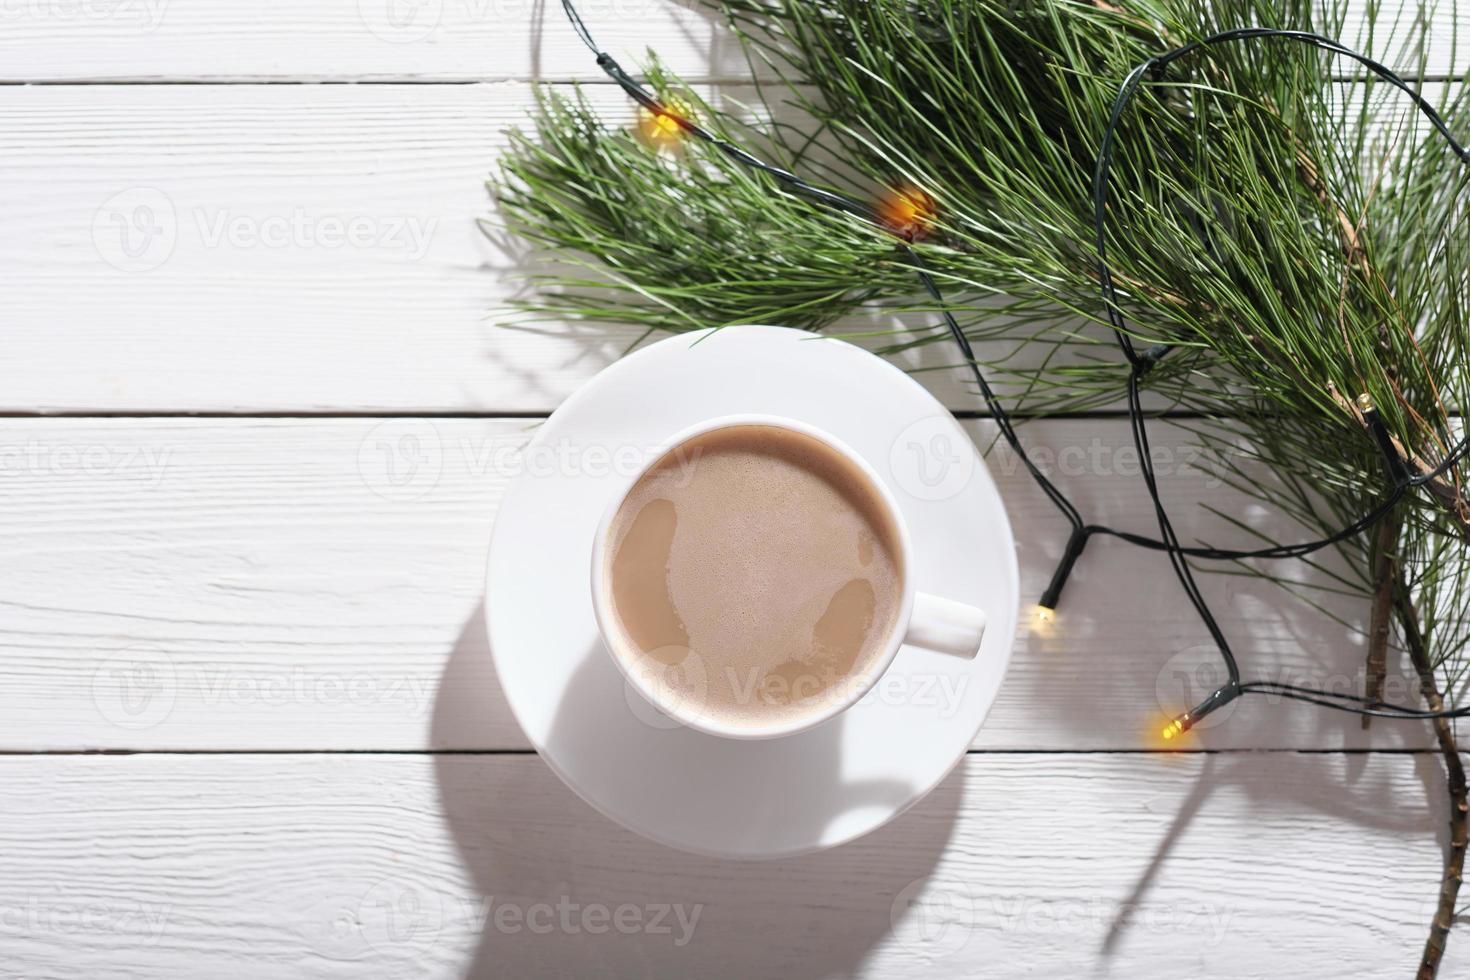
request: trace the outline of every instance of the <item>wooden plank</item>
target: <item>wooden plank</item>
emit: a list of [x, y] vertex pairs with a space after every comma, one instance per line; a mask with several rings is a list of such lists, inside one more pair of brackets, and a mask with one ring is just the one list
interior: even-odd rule
[[[270, 0], [255, 4], [212, 0], [92, 0], [76, 3], [18, 0], [5, 8], [0, 45], [5, 79], [86, 81], [393, 80], [457, 81], [464, 80], [592, 79], [604, 77], [556, 3], [516, 0]], [[671, 68], [693, 79], [747, 77], [746, 61], [727, 31], [717, 28], [711, 11], [674, 0], [584, 0], [578, 5], [605, 50], [632, 66], [654, 49]]]
[[[504, 80], [592, 78], [600, 73], [564, 19], [559, 4], [524, 0], [155, 0], [87, 0], [83, 2], [13, 1], [0, 10], [0, 62], [5, 80], [214, 80]], [[578, 6], [601, 45], [627, 64], [635, 64], [649, 49], [690, 80], [747, 78], [748, 68], [736, 44], [708, 9], [690, 0], [581, 0]], [[1375, 37], [1365, 32], [1366, 0], [1352, 2], [1341, 38], [1404, 70], [1419, 71], [1420, 58], [1397, 45], [1418, 5], [1402, 0], [1382, 4]], [[1430, 42], [1422, 66], [1429, 74], [1444, 75], [1463, 68], [1463, 54], [1457, 61], [1454, 40], [1464, 17], [1449, 0], [1430, 5]]]
[[[524, 122], [531, 98], [528, 87], [92, 87], [7, 90], [0, 103], [14, 139], [0, 153], [4, 205], [15, 220], [2, 248], [12, 350], [3, 404], [10, 408], [129, 410], [278, 410], [486, 408], [521, 412], [550, 406], [632, 341], [630, 330], [578, 337], [574, 331], [517, 332], [496, 323], [522, 278], [475, 226], [492, 208], [483, 186], [509, 125]], [[360, 245], [342, 241], [347, 226], [361, 227]], [[381, 393], [363, 400], [364, 385]]]
[[[525, 84], [456, 86], [93, 86], [0, 88], [0, 206], [8, 217], [0, 237], [0, 287], [6, 295], [7, 355], [0, 364], [0, 412], [464, 412], [506, 414], [549, 411], [639, 337], [628, 325], [524, 324], [509, 309], [543, 263], [480, 233], [477, 219], [499, 223], [482, 183], [506, 145], [505, 128], [526, 125], [534, 97]], [[900, 361], [953, 409], [976, 409], [980, 403], [946, 343], [907, 353]], [[634, 118], [626, 98], [604, 86], [594, 96], [613, 118]], [[744, 102], [753, 92], [733, 86], [720, 97]]]
[[[628, 325], [526, 324], [509, 307], [539, 262], [484, 236], [476, 221], [495, 217], [483, 183], [506, 142], [504, 129], [527, 124], [534, 97], [526, 85], [467, 86], [44, 87], [0, 90], [0, 124], [14, 135], [0, 151], [0, 204], [11, 217], [0, 240], [0, 282], [7, 294], [8, 355], [0, 369], [0, 411], [546, 412], [639, 339]], [[925, 378], [950, 404], [971, 409], [979, 402], [957, 372], [937, 371]], [[906, 367], [944, 367], [957, 359], [939, 346], [905, 357]], [[612, 113], [635, 117], [622, 95], [602, 88], [594, 95]]]
[[[482, 618], [483, 565], [496, 507], [536, 423], [516, 420], [61, 420], [0, 421], [0, 565], [7, 586], [0, 598], [0, 750], [109, 749], [513, 749], [526, 747], [491, 668]], [[1223, 680], [1217, 657], [1161, 556], [1099, 539], [1080, 561], [1053, 625], [1039, 629], [1024, 615], [1011, 669], [977, 746], [993, 749], [1093, 749], [1154, 747], [1161, 718], [1192, 706]], [[1362, 689], [1363, 643], [1321, 614], [1261, 581], [1206, 574], [1201, 582], [1250, 677]], [[1089, 519], [1148, 534], [1155, 529], [1123, 421], [1038, 422], [1024, 437]], [[1382, 722], [1364, 734], [1356, 718], [1289, 703], [1252, 698], [1212, 717], [1192, 748], [1414, 747], [1430, 744], [1424, 725]], [[1202, 510], [1205, 504], [1243, 514], [1278, 541], [1303, 537], [1197, 470], [1181, 434], [1154, 426], [1158, 463], [1182, 538], [1229, 546], [1245, 539]], [[1039, 597], [1064, 546], [1066, 527], [1011, 455], [999, 452], [991, 461], [1019, 542], [1023, 604]], [[1338, 598], [1327, 608], [1363, 627], [1365, 604]], [[1389, 696], [1412, 702], [1415, 688], [1395, 672]], [[983, 445], [994, 436], [987, 422], [970, 424]]]
[[[641, 976], [1117, 976], [1223, 978], [1324, 977], [1361, 980], [1410, 975], [1423, 945], [1439, 873], [1442, 796], [1432, 756], [1283, 754], [1172, 757], [1145, 755], [971, 756], [935, 793], [887, 828], [834, 852], [772, 863], [737, 863], [687, 856], [644, 841], [589, 810], [536, 757], [164, 756], [0, 759], [0, 840], [7, 856], [0, 882], [0, 956], [14, 975], [140, 978], [441, 978]], [[1465, 976], [1470, 945], [1455, 935], [1441, 977]]]

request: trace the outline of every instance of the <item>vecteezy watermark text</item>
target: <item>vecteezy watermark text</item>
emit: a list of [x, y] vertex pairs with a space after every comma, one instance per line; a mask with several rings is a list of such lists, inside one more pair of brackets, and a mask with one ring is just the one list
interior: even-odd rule
[[[1230, 676], [1216, 646], [1194, 645], [1181, 650], [1167, 659], [1156, 674], [1156, 700], [1163, 717], [1173, 717], [1196, 706], [1229, 682]], [[1362, 695], [1367, 683], [1366, 668], [1361, 659], [1352, 670], [1335, 670], [1327, 666], [1294, 665], [1260, 662], [1253, 669], [1253, 681], [1308, 688], [1330, 696], [1349, 697]], [[1379, 697], [1389, 704], [1413, 704], [1420, 691], [1418, 681], [1394, 672], [1384, 678]], [[1236, 698], [1194, 723], [1191, 730], [1202, 731], [1224, 726], [1244, 701]], [[1284, 695], [1269, 690], [1254, 693], [1251, 700], [1277, 705], [1287, 700]]]
[[351, 213], [299, 206], [265, 212], [225, 207], [197, 207], [181, 210], [170, 195], [159, 188], [140, 186], [120, 191], [101, 203], [94, 214], [91, 231], [94, 248], [104, 261], [121, 271], [131, 273], [151, 272], [168, 262], [183, 239], [204, 250], [374, 251], [399, 256], [408, 261], [419, 261], [428, 254], [440, 219], [412, 214], [395, 215]]
[[[358, 442], [357, 467], [365, 487], [386, 500], [409, 501], [422, 499], [436, 487], [446, 467], [475, 479], [490, 477], [509, 479], [524, 474], [536, 478], [558, 476], [576, 479], [631, 478], [656, 459], [667, 447], [650, 443], [624, 443], [574, 442], [566, 438], [552, 439], [469, 437], [447, 438], [431, 421], [393, 418], [375, 426]], [[675, 468], [675, 485], [686, 487], [700, 461], [700, 450], [674, 451], [668, 464]]]
[[890, 909], [894, 940], [935, 961], [956, 954], [981, 930], [1035, 935], [1041, 937], [1102, 937], [1124, 927], [1154, 933], [1187, 934], [1206, 946], [1216, 946], [1225, 940], [1234, 913], [1230, 907], [1197, 900], [1143, 902], [1094, 897], [981, 894], [962, 878], [933, 877], [915, 880], [895, 895]]
[[164, 651], [143, 646], [117, 652], [103, 660], [93, 672], [91, 694], [98, 713], [112, 724], [131, 731], [151, 729], [167, 721], [181, 701], [199, 708], [240, 707], [244, 708], [311, 707], [322, 708], [363, 707], [400, 711], [414, 717], [425, 716], [434, 697], [434, 680], [420, 676], [380, 674], [366, 671], [315, 671], [300, 667], [277, 670], [249, 670], [231, 665], [181, 664]]
[[692, 941], [704, 911], [703, 903], [627, 901], [582, 901], [567, 894], [539, 899], [462, 893], [397, 876], [379, 881], [318, 906], [303, 930], [324, 954], [345, 960], [373, 953], [414, 953], [444, 941], [457, 942], [486, 934], [543, 936], [652, 937], [682, 949]]
[[164, 478], [172, 452], [169, 446], [120, 446], [98, 443], [82, 444], [30, 439], [24, 442], [0, 443], [0, 479], [33, 476], [109, 478], [132, 481], [155, 487]]
[[[889, 469], [898, 489], [919, 500], [934, 502], [952, 499], [968, 488], [980, 464], [977, 451], [968, 434], [948, 414], [938, 414], [918, 419], [904, 427], [890, 446]], [[1027, 462], [1048, 478], [1134, 478], [1143, 475], [1139, 452], [1135, 446], [1095, 437], [1083, 442], [1034, 444], [1023, 436], [1021, 446], [1026, 458], [1002, 440], [988, 450], [987, 465], [994, 474], [1008, 478], [1018, 475]], [[1156, 475], [1193, 477], [1206, 487], [1218, 487], [1222, 481], [1211, 465], [1210, 455], [1199, 445], [1157, 445], [1150, 448], [1150, 458]]]
[[1217, 946], [1225, 939], [1233, 913], [1230, 909], [1208, 902], [1188, 900], [1177, 902], [1134, 902], [1103, 898], [1039, 898], [994, 896], [990, 901], [989, 917], [997, 918], [1001, 931], [1053, 936], [1102, 936], [1121, 928], [1133, 928], [1152, 933], [1188, 934], [1204, 946]]
[[426, 255], [438, 221], [413, 215], [394, 216], [342, 215], [318, 212], [298, 207], [284, 213], [263, 216], [224, 209], [197, 209], [191, 212], [199, 240], [206, 248], [215, 249], [226, 245], [235, 249], [377, 249], [398, 251], [414, 262]]
[[[468, 26], [501, 26], [516, 20], [528, 20], [538, 11], [543, 0], [358, 0], [358, 12], [363, 25], [380, 40], [397, 44], [419, 42], [433, 37], [443, 28], [459, 31]], [[641, 20], [667, 24], [670, 18], [692, 26], [699, 13], [661, 0], [579, 0], [578, 8], [589, 23], [624, 23]]]
[[962, 708], [970, 679], [969, 674], [920, 672], [889, 669], [875, 680], [864, 673], [853, 675], [839, 673], [833, 666], [814, 663], [795, 671], [783, 672], [722, 666], [711, 673], [703, 657], [685, 647], [661, 647], [635, 662], [623, 662], [635, 682], [625, 681], [625, 703], [637, 719], [651, 727], [667, 731], [681, 725], [656, 705], [697, 718], [703, 714], [712, 679], [723, 682], [721, 702], [746, 707], [796, 704], [798, 712], [817, 713], [852, 699], [855, 704], [871, 704], [914, 709], [942, 720], [954, 717]]
[[124, 937], [130, 942], [145, 945], [157, 944], [167, 932], [171, 909], [139, 901], [123, 900], [62, 902], [32, 896], [15, 902], [0, 899], [0, 936], [44, 936], [78, 937], [86, 935], [107, 935]]
[[61, 24], [102, 23], [130, 30], [138, 34], [147, 34], [158, 28], [163, 22], [170, 0], [0, 0], [0, 23], [36, 22]]

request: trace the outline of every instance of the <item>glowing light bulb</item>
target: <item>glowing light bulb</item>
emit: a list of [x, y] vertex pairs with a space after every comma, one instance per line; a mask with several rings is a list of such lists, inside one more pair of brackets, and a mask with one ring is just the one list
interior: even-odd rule
[[1184, 731], [1184, 724], [1182, 720], [1177, 718], [1173, 720], [1163, 729], [1162, 736], [1165, 740], [1169, 740], [1180, 734]]
[[678, 118], [692, 119], [691, 107], [680, 99], [670, 98], [664, 102], [667, 111], [657, 112], [641, 106], [638, 111], [638, 132], [646, 142], [659, 147], [671, 146], [679, 142], [685, 133]]
[[932, 228], [936, 215], [936, 207], [933, 198], [922, 190], [911, 186], [898, 186], [887, 190], [878, 203], [877, 211], [884, 225], [895, 234], [911, 241], [920, 239]]
[[1055, 610], [1049, 607], [1039, 604], [1035, 607], [1034, 614], [1036, 622], [1041, 625], [1049, 625], [1055, 620]]

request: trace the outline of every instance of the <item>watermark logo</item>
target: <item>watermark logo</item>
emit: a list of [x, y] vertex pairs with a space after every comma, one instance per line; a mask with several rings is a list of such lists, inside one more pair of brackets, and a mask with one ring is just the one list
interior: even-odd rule
[[[1163, 717], [1172, 718], [1195, 707], [1228, 682], [1229, 676], [1218, 650], [1211, 645], [1195, 645], [1180, 651], [1169, 658], [1156, 675], [1156, 699]], [[1204, 731], [1223, 724], [1234, 712], [1239, 705], [1239, 700], [1233, 700], [1191, 725], [1193, 731]]]
[[635, 658], [621, 659], [625, 669], [638, 683], [625, 679], [624, 696], [629, 709], [639, 721], [655, 729], [668, 730], [682, 727], [682, 723], [674, 718], [671, 712], [687, 717], [701, 717], [709, 691], [709, 679], [703, 658], [687, 647], [672, 645], [659, 648]]
[[379, 39], [391, 43], [409, 43], [422, 40], [430, 36], [439, 26], [443, 16], [443, 0], [358, 0], [359, 17], [368, 30]]
[[438, 937], [444, 925], [444, 901], [438, 891], [418, 887], [402, 879], [387, 879], [374, 885], [366, 892], [358, 906], [358, 922], [368, 946], [382, 953], [406, 947], [420, 947], [432, 944]]
[[88, 22], [108, 25], [113, 28], [129, 29], [139, 35], [153, 32], [163, 23], [170, 0], [0, 0], [0, 23], [30, 21], [71, 24]]
[[388, 420], [373, 428], [360, 443], [358, 451], [358, 470], [365, 485], [382, 499], [395, 502], [405, 502], [421, 499], [434, 489], [440, 478], [443, 466], [443, 450], [439, 432], [433, 424], [420, 420]]
[[161, 650], [130, 649], [108, 657], [93, 672], [92, 699], [101, 717], [125, 730], [148, 730], [166, 722], [183, 702], [193, 711], [226, 707], [242, 709], [272, 708], [349, 709], [393, 710], [418, 718], [424, 717], [433, 701], [434, 683], [431, 679], [405, 674], [314, 672], [301, 666], [277, 671], [244, 670], [232, 665], [181, 665]]
[[154, 187], [133, 187], [110, 197], [93, 213], [92, 236], [96, 250], [105, 262], [126, 273], [145, 273], [158, 269], [170, 259], [185, 236], [200, 249], [332, 251], [345, 249], [376, 252], [418, 262], [429, 254], [440, 219], [416, 215], [346, 214], [297, 206], [267, 213], [242, 212], [231, 208], [191, 208], [181, 212], [169, 195]]
[[[1156, 674], [1156, 698], [1163, 717], [1174, 717], [1201, 704], [1214, 692], [1228, 684], [1229, 675], [1218, 649], [1210, 645], [1197, 645], [1182, 650], [1169, 658]], [[1335, 670], [1322, 665], [1260, 663], [1254, 670], [1254, 680], [1265, 685], [1283, 685], [1310, 689], [1328, 697], [1348, 698], [1363, 695], [1367, 685], [1366, 670], [1361, 661], [1354, 670]], [[1391, 672], [1382, 679], [1382, 688], [1378, 695], [1386, 704], [1410, 704], [1420, 694], [1417, 678]], [[1193, 730], [1205, 730], [1221, 725], [1234, 714], [1241, 702], [1236, 698], [1191, 725]], [[1267, 687], [1254, 693], [1251, 700], [1274, 706], [1288, 701], [1287, 693]]]
[[976, 454], [970, 441], [950, 415], [934, 415], [917, 420], [903, 429], [890, 448], [890, 468], [900, 489], [916, 499], [932, 502], [950, 499], [961, 493], [970, 483], [976, 467]]
[[149, 187], [134, 187], [116, 194], [103, 203], [94, 214], [92, 226], [92, 239], [99, 256], [110, 265], [123, 272], [138, 273], [151, 271], [163, 265], [174, 252], [178, 236], [177, 215], [172, 201], [163, 191]]
[[966, 944], [977, 925], [977, 908], [975, 896], [969, 887], [962, 882], [923, 878], [910, 883], [895, 896], [890, 909], [890, 917], [895, 941], [924, 956], [925, 960], [938, 960], [958, 953]]
[[134, 731], [150, 729], [164, 722], [172, 712], [177, 698], [177, 669], [172, 659], [163, 651], [147, 648], [133, 648], [110, 655], [94, 671], [92, 682], [92, 696], [94, 704], [103, 718], [121, 728]]

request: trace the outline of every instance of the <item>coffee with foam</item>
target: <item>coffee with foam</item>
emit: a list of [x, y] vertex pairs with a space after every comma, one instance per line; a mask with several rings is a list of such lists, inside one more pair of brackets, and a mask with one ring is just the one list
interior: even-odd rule
[[867, 677], [888, 648], [899, 619], [904, 589], [901, 540], [885, 500], [865, 472], [822, 440], [772, 425], [740, 424], [697, 435], [661, 457], [631, 488], [609, 526], [603, 581], [613, 620], [609, 643], [631, 671], [656, 678], [662, 696], [723, 727], [761, 729], [793, 723], [820, 713]]

